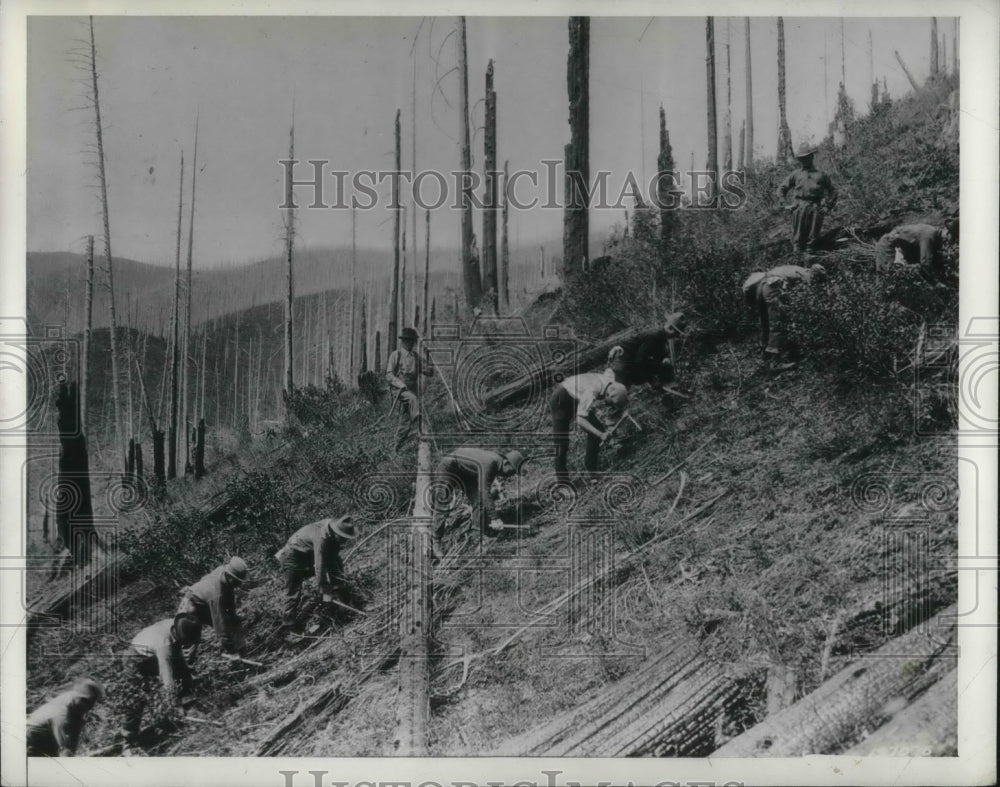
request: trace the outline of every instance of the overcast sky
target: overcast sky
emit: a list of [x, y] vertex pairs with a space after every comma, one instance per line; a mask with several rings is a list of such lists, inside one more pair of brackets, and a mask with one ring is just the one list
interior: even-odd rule
[[[282, 158], [286, 157], [294, 93], [297, 159], [327, 159], [336, 170], [392, 169], [394, 111], [402, 109], [404, 169], [411, 166], [412, 88], [416, 77], [417, 170], [451, 171], [459, 162], [455, 18], [97, 17], [95, 23], [114, 254], [172, 265], [176, 238], [179, 156], [186, 152], [185, 203], [189, 201], [195, 118], [200, 111], [195, 267], [251, 262], [281, 251]], [[609, 169], [615, 194], [628, 170], [650, 178], [657, 162], [657, 106], [664, 105], [677, 168], [702, 167], [706, 159], [706, 50], [704, 17], [593, 18], [591, 28], [591, 170]], [[80, 68], [89, 47], [86, 17], [31, 17], [28, 26], [28, 250], [83, 250], [86, 234], [102, 235], [95, 162], [92, 111], [85, 106], [88, 74]], [[560, 159], [568, 136], [566, 86], [567, 18], [468, 18], [469, 79], [474, 127], [482, 125], [484, 72], [489, 58], [495, 59], [499, 162], [543, 174], [542, 159]], [[870, 68], [897, 98], [910, 87], [892, 52], [897, 49], [919, 83], [929, 74], [929, 19], [786, 18], [787, 108], [794, 143], [820, 140], [831, 116], [841, 73], [842, 30], [848, 93], [862, 111], [868, 102]], [[756, 155], [774, 156], [777, 130], [776, 19], [751, 19]], [[735, 147], [746, 107], [744, 18], [716, 17], [720, 138], [723, 134], [726, 42], [731, 41], [733, 141]], [[301, 210], [299, 243], [314, 246], [350, 244], [351, 218], [348, 210]], [[512, 245], [561, 237], [561, 210], [511, 211]], [[358, 212], [359, 244], [391, 248], [391, 212], [380, 209]], [[431, 216], [434, 246], [457, 246], [458, 213], [442, 207]], [[597, 238], [623, 216], [621, 210], [593, 210], [590, 227]], [[939, 32], [947, 38], [949, 66], [954, 28], [951, 20], [939, 19]], [[474, 138], [474, 166], [482, 167], [482, 130]], [[309, 202], [310, 190], [298, 190], [298, 202]], [[873, 63], [869, 65], [868, 32], [873, 38]], [[417, 238], [423, 248], [423, 216]]]

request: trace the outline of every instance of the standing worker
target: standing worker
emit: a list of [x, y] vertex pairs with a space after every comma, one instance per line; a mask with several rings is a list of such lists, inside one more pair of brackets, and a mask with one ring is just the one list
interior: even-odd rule
[[819, 239], [824, 215], [824, 203], [827, 210], [832, 209], [835, 203], [835, 195], [832, 183], [827, 174], [815, 168], [813, 161], [818, 148], [807, 143], [801, 143], [795, 157], [799, 164], [799, 168], [792, 172], [781, 185], [778, 190], [778, 198], [783, 201], [790, 196], [793, 202], [785, 208], [791, 211], [792, 227], [792, 239], [795, 250], [808, 254], [814, 251]]
[[104, 698], [104, 691], [100, 684], [89, 678], [82, 678], [77, 680], [70, 689], [47, 701], [27, 717], [26, 732], [26, 755], [30, 757], [43, 756], [74, 756], [86, 716], [93, 706]]
[[292, 628], [296, 622], [296, 614], [303, 582], [311, 576], [315, 576], [324, 601], [332, 601], [333, 591], [344, 584], [342, 559], [340, 553], [342, 546], [348, 541], [357, 538], [357, 533], [351, 517], [346, 516], [338, 519], [326, 518], [303, 526], [290, 537], [284, 547], [275, 554], [283, 573], [285, 586], [282, 623], [284, 628]]
[[628, 402], [628, 394], [625, 385], [615, 382], [612, 370], [607, 370], [603, 373], [586, 373], [568, 377], [555, 386], [549, 402], [552, 416], [552, 424], [555, 447], [555, 469], [558, 480], [568, 481], [567, 461], [569, 446], [569, 432], [574, 420], [586, 432], [585, 469], [589, 472], [597, 471], [597, 459], [600, 446], [610, 435], [605, 426], [595, 412], [598, 404], [609, 410], [611, 417], [621, 417]]
[[432, 376], [434, 371], [429, 362], [424, 369], [420, 357], [413, 351], [419, 336], [414, 328], [406, 327], [401, 332], [399, 336], [402, 346], [391, 353], [388, 359], [386, 374], [389, 384], [395, 395], [394, 404], [398, 403], [406, 412], [402, 413], [396, 429], [394, 450], [398, 452], [402, 445], [415, 430], [419, 434], [421, 413], [417, 393], [419, 375]]
[[226, 654], [236, 654], [243, 646], [241, 621], [237, 613], [235, 591], [247, 581], [249, 572], [245, 561], [239, 557], [233, 557], [228, 563], [218, 567], [191, 586], [183, 588], [181, 599], [176, 615], [190, 616], [204, 626], [212, 626]]
[[187, 616], [179, 616], [174, 619], [163, 619], [141, 630], [133, 639], [125, 655], [130, 684], [125, 701], [124, 733], [126, 744], [134, 743], [138, 737], [147, 694], [154, 687], [157, 677], [165, 691], [169, 702], [176, 708], [180, 708], [180, 698], [189, 693], [193, 687], [193, 678], [183, 650], [197, 645], [201, 638], [201, 623]]
[[793, 265], [778, 266], [763, 274], [757, 273], [751, 275], [742, 286], [748, 302], [755, 305], [761, 325], [760, 342], [765, 363], [770, 371], [782, 371], [794, 368], [796, 364], [790, 358], [790, 344], [788, 334], [788, 291], [801, 282], [824, 278], [827, 272], [822, 265], [814, 264], [809, 268]]
[[[447, 483], [451, 479], [461, 488], [473, 512], [471, 521], [474, 527], [478, 526], [484, 535], [491, 535], [501, 523], [495, 516], [491, 488], [498, 477], [511, 477], [518, 473], [525, 461], [524, 455], [516, 450], [503, 454], [491, 450], [474, 447], [460, 447], [443, 457], [435, 471], [435, 481]], [[435, 531], [435, 539], [444, 534]], [[443, 521], [436, 530], [443, 529]]]

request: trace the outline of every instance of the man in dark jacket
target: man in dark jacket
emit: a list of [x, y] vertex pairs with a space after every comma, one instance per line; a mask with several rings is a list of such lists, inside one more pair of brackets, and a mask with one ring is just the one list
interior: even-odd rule
[[104, 698], [104, 690], [97, 682], [89, 678], [82, 678], [77, 680], [71, 688], [46, 702], [28, 716], [26, 728], [26, 756], [74, 756], [87, 714], [92, 707]]
[[226, 653], [237, 654], [242, 645], [241, 621], [237, 613], [235, 591], [248, 580], [248, 567], [240, 557], [234, 557], [226, 564], [218, 567], [191, 586], [182, 589], [182, 597], [176, 614], [191, 616], [204, 626], [212, 626]]
[[343, 545], [358, 536], [350, 515], [338, 519], [328, 518], [319, 520], [304, 526], [295, 532], [275, 555], [283, 572], [285, 586], [282, 625], [286, 627], [294, 626], [303, 582], [311, 576], [316, 577], [318, 587], [327, 601], [331, 600], [333, 591], [343, 583], [343, 563], [340, 553]]
[[670, 314], [662, 328], [648, 332], [614, 347], [608, 355], [608, 365], [614, 373], [615, 381], [629, 387], [648, 383], [652, 386], [664, 389], [675, 380], [674, 369], [670, 355], [669, 342], [683, 336], [685, 327], [684, 315], [678, 312]]
[[[462, 490], [468, 503], [472, 508], [472, 525], [479, 528], [483, 534], [490, 535], [500, 523], [495, 517], [491, 488], [498, 477], [511, 477], [519, 472], [526, 458], [520, 451], [513, 450], [505, 454], [476, 447], [460, 447], [443, 457], [435, 471], [435, 482], [452, 485]], [[435, 530], [442, 531], [443, 520]], [[436, 538], [444, 534], [436, 531]]]

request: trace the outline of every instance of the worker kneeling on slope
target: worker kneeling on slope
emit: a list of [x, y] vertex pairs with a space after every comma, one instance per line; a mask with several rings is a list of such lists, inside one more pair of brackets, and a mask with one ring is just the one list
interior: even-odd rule
[[237, 654], [243, 645], [243, 635], [241, 621], [237, 613], [236, 592], [249, 578], [248, 566], [241, 557], [233, 557], [228, 563], [218, 567], [191, 586], [182, 589], [180, 602], [176, 615], [191, 617], [204, 626], [211, 626], [220, 640], [224, 651], [228, 654]]
[[[471, 526], [479, 528], [484, 535], [493, 535], [502, 523], [495, 515], [492, 491], [498, 478], [515, 476], [525, 462], [524, 454], [516, 450], [503, 454], [491, 450], [469, 446], [457, 448], [441, 459], [435, 470], [435, 483], [453, 484], [462, 490], [469, 505], [472, 509]], [[442, 516], [435, 528], [435, 541], [443, 536], [445, 522]]]
[[181, 709], [181, 699], [193, 690], [193, 677], [183, 650], [197, 645], [201, 639], [201, 623], [185, 615], [161, 620], [141, 630], [132, 640], [129, 648], [125, 654], [125, 668], [129, 683], [125, 699], [123, 731], [127, 745], [137, 740], [148, 695], [155, 689], [157, 677], [166, 693], [168, 702], [176, 709]]
[[284, 575], [284, 600], [281, 624], [288, 629], [294, 626], [303, 582], [314, 575], [325, 602], [333, 601], [333, 592], [344, 585], [343, 566], [341, 551], [343, 545], [357, 537], [356, 529], [350, 516], [338, 518], [326, 518], [303, 526], [290, 537], [284, 547], [275, 554]]
[[770, 371], [782, 371], [796, 367], [796, 363], [792, 360], [789, 333], [790, 316], [788, 307], [789, 291], [802, 282], [825, 279], [826, 269], [817, 263], [808, 268], [794, 265], [779, 266], [764, 273], [754, 273], [744, 282], [743, 289], [744, 297], [757, 311], [761, 327], [760, 341], [765, 362]]
[[607, 370], [603, 373], [586, 373], [565, 378], [562, 382], [556, 385], [550, 398], [550, 405], [555, 452], [555, 470], [557, 478], [562, 481], [569, 481], [567, 466], [570, 428], [574, 422], [586, 432], [585, 469], [589, 472], [597, 471], [599, 447], [609, 436], [607, 428], [595, 411], [599, 406], [607, 411], [610, 418], [619, 419], [623, 416], [628, 399], [626, 386], [615, 381], [612, 370]]
[[70, 689], [47, 701], [27, 717], [26, 732], [26, 753], [28, 757], [43, 756], [74, 756], [88, 711], [104, 698], [104, 691], [100, 684], [89, 678], [82, 678], [77, 680]]

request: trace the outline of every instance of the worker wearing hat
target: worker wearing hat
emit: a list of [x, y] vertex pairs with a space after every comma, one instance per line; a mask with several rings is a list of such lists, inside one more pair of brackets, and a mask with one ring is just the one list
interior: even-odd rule
[[670, 357], [669, 342], [684, 335], [686, 328], [684, 315], [680, 311], [668, 315], [662, 327], [641, 334], [616, 346], [609, 352], [608, 365], [614, 374], [614, 380], [628, 387], [636, 385], [647, 384], [663, 389], [674, 381], [674, 368]]
[[89, 678], [79, 678], [70, 689], [47, 701], [27, 717], [26, 732], [26, 756], [71, 756], [75, 754], [86, 716], [93, 706], [104, 698], [104, 690], [100, 684]]
[[567, 464], [570, 428], [574, 422], [586, 433], [585, 468], [589, 473], [597, 470], [597, 459], [600, 446], [609, 436], [607, 429], [595, 412], [599, 406], [608, 411], [612, 418], [621, 418], [629, 399], [626, 386], [615, 381], [613, 371], [609, 369], [602, 373], [586, 373], [565, 378], [555, 386], [549, 401], [552, 417], [553, 435], [555, 446], [555, 471], [559, 480], [568, 480]]
[[[518, 473], [526, 460], [520, 451], [512, 450], [504, 454], [492, 450], [469, 446], [464, 446], [456, 449], [441, 459], [435, 470], [435, 483], [447, 484], [461, 490], [473, 511], [472, 524], [480, 529], [483, 534], [490, 536], [501, 523], [495, 516], [492, 490], [498, 478], [514, 476]], [[436, 527], [435, 537], [441, 537], [444, 523], [442, 519]]]
[[405, 411], [397, 424], [394, 445], [397, 453], [405, 441], [419, 428], [420, 410], [418, 398], [418, 381], [420, 375], [433, 376], [433, 369], [428, 361], [425, 367], [414, 348], [419, 337], [415, 329], [406, 326], [399, 335], [401, 347], [390, 353], [387, 364], [386, 374], [389, 385], [396, 397], [394, 405], [398, 403]]
[[237, 653], [242, 647], [242, 632], [241, 621], [237, 613], [236, 596], [235, 591], [244, 586], [250, 576], [247, 565], [241, 557], [233, 557], [225, 564], [221, 565], [192, 585], [182, 589], [180, 602], [176, 615], [189, 615], [205, 626], [211, 626], [219, 638], [225, 653]]
[[778, 189], [778, 198], [784, 202], [789, 197], [792, 204], [786, 205], [786, 209], [791, 211], [793, 245], [797, 251], [813, 252], [820, 237], [824, 214], [824, 208], [831, 209], [835, 203], [835, 191], [828, 175], [815, 167], [814, 160], [818, 148], [803, 141], [794, 155], [800, 166], [788, 176]]
[[184, 653], [185, 649], [195, 646], [201, 641], [201, 624], [191, 616], [181, 615], [174, 618], [163, 619], [141, 630], [132, 640], [129, 649], [125, 652], [126, 672], [130, 684], [126, 689], [124, 700], [124, 723], [123, 728], [126, 744], [134, 742], [138, 735], [148, 694], [154, 687], [158, 678], [170, 701], [175, 707], [180, 708], [180, 698], [193, 689], [193, 677]]
[[801, 283], [824, 279], [827, 271], [822, 265], [814, 264], [808, 268], [795, 265], [780, 265], [759, 276], [755, 274], [744, 284], [744, 295], [754, 300], [761, 326], [761, 345], [765, 363], [770, 371], [782, 371], [793, 368], [796, 364], [792, 360], [788, 325], [789, 321], [788, 304], [790, 290]]
[[330, 600], [334, 590], [344, 582], [341, 552], [342, 546], [358, 536], [350, 515], [339, 518], [326, 518], [307, 524], [295, 532], [275, 555], [284, 575], [284, 597], [282, 625], [286, 627], [294, 627], [303, 581], [312, 576], [316, 577], [318, 587], [326, 600]]

